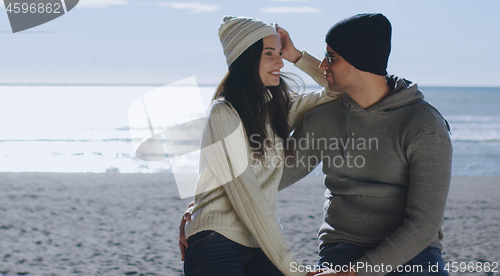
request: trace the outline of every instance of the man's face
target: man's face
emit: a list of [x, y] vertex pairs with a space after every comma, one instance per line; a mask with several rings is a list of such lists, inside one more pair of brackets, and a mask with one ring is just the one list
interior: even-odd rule
[[327, 58], [324, 58], [320, 65], [320, 69], [325, 70], [325, 77], [328, 83], [328, 87], [330, 90], [343, 92], [347, 93], [355, 91], [355, 87], [359, 80], [358, 75], [359, 73], [357, 69], [350, 64], [334, 51], [328, 44], [326, 50], [331, 62], [330, 66], [328, 63]]

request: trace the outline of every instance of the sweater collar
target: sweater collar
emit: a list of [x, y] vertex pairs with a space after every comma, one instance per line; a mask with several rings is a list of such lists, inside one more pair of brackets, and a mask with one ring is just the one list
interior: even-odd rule
[[424, 96], [418, 88], [417, 84], [403, 78], [400, 78], [392, 75], [386, 77], [387, 82], [390, 87], [392, 87], [392, 90], [389, 96], [382, 100], [365, 109], [361, 107], [350, 97], [344, 93], [343, 96], [343, 103], [346, 107], [350, 106], [352, 112], [360, 111], [373, 112], [385, 112], [398, 109], [400, 108], [423, 100]]

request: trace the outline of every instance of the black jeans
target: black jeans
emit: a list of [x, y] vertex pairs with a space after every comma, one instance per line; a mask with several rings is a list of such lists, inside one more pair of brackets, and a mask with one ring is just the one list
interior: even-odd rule
[[[448, 272], [444, 269], [445, 265], [441, 255], [441, 251], [437, 248], [429, 246], [412, 259], [405, 264], [401, 266], [389, 268], [388, 266], [374, 265], [369, 271], [378, 272], [378, 270], [393, 271], [387, 274], [387, 276], [440, 276], [449, 276]], [[371, 250], [374, 248], [354, 245], [340, 242], [342, 243], [327, 244], [321, 247], [319, 254], [318, 265], [341, 271], [350, 265], [356, 267], [356, 260], [364, 256], [366, 252]], [[365, 268], [368, 265], [364, 264]]]
[[267, 257], [260, 248], [250, 248], [237, 243], [214, 231], [202, 231], [188, 238], [189, 246], [187, 250], [184, 265], [184, 272], [185, 276], [279, 276], [284, 276]]

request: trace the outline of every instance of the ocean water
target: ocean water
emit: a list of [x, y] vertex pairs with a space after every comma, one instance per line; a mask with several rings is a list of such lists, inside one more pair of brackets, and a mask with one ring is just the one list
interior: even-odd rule
[[[134, 141], [129, 126], [128, 109], [135, 101], [158, 87], [151, 86], [0, 86], [0, 172], [13, 171], [77, 172], [146, 173], [168, 172], [172, 169], [169, 161], [145, 161], [138, 159], [135, 155]], [[500, 88], [421, 87], [426, 99], [438, 109], [451, 126], [453, 149], [454, 147], [452, 175], [457, 176], [500, 176]], [[171, 114], [185, 114], [185, 103], [193, 100], [180, 93], [166, 100], [165, 107]], [[199, 86], [199, 93], [206, 108], [215, 86]], [[165, 119], [171, 126], [175, 126], [180, 116], [171, 116]], [[197, 162], [190, 159], [183, 160], [186, 166], [197, 166]], [[312, 90], [316, 87], [307, 87], [306, 90]]]
[[500, 88], [445, 88], [425, 87], [420, 90], [422, 90], [427, 101], [435, 106], [449, 123], [451, 128], [453, 149], [452, 174], [456, 176], [500, 176], [500, 109], [498, 105], [500, 104]]

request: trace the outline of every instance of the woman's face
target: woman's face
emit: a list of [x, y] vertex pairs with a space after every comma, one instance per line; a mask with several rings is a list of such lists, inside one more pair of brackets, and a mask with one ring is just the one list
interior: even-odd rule
[[263, 49], [260, 61], [259, 73], [261, 80], [265, 87], [270, 86], [278, 86], [280, 82], [280, 70], [284, 65], [281, 56], [281, 43], [278, 35], [271, 35], [263, 38]]

